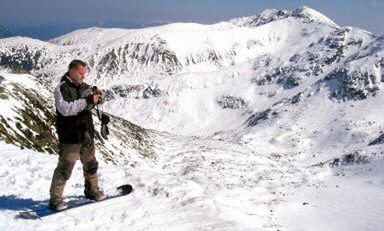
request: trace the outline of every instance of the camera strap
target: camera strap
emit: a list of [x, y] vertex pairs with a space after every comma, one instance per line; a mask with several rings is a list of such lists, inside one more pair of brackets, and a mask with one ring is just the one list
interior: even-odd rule
[[96, 105], [96, 110], [97, 116], [101, 122], [101, 136], [105, 139], [107, 140], [108, 139], [109, 131], [108, 126], [107, 126], [110, 121], [110, 117], [104, 113], [102, 112], [104, 111], [99, 110], [99, 104]]

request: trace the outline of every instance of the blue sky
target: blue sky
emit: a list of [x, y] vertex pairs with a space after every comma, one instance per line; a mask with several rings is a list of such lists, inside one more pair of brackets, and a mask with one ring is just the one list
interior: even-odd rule
[[109, 27], [114, 26], [131, 28], [140, 24], [155, 21], [184, 22], [213, 23], [235, 17], [254, 15], [266, 8], [291, 9], [304, 5], [315, 9], [326, 15], [338, 24], [342, 26], [350, 25], [362, 28], [377, 34], [384, 35], [384, 28], [382, 24], [384, 20], [384, 0], [314, 0], [308, 1], [292, 0], [178, 0], [64, 0], [0, 0], [0, 24], [12, 29], [25, 28], [44, 28], [45, 32], [60, 28], [68, 30], [78, 27], [102, 26]]

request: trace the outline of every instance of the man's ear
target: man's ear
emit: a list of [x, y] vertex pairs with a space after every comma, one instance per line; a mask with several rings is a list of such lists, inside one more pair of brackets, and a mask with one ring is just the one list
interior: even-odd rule
[[76, 79], [74, 77], [74, 72], [77, 70], [73, 69], [70, 69], [69, 72], [69, 76], [72, 80], [76, 81]]

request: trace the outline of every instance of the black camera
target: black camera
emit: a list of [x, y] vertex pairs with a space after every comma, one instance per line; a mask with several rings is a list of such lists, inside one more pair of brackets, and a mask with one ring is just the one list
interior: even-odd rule
[[[96, 87], [98, 86], [93, 86], [92, 89], [92, 94], [98, 94], [102, 95], [102, 92]], [[103, 100], [102, 101], [102, 97], [100, 97], [99, 102], [98, 100], [97, 104], [101, 104]]]
[[93, 86], [91, 87], [93, 94], [94, 92], [94, 94], [99, 92], [102, 93], [98, 90], [97, 86]]
[[[90, 96], [91, 95], [98, 94], [102, 95], [102, 92], [96, 87], [98, 86], [86, 86], [88, 87], [84, 89], [80, 89], [80, 98], [86, 98]], [[98, 104], [102, 103], [102, 98], [101, 96], [99, 102], [95, 103]]]

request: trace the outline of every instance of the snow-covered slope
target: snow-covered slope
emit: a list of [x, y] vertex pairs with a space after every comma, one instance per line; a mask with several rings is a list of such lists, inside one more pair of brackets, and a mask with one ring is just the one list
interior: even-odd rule
[[1, 140], [17, 145], [24, 148], [33, 149], [41, 152], [56, 153], [58, 152], [53, 121], [53, 105], [47, 101], [49, 93], [44, 84], [35, 81], [27, 75], [18, 75], [1, 72], [0, 77], [0, 100], [1, 104], [0, 113], [0, 134]]
[[[23, 37], [14, 37], [0, 40], [0, 65], [15, 73], [27, 72], [37, 77], [33, 82], [41, 82], [33, 89], [45, 97], [41, 86], [53, 87], [66, 69], [66, 64], [74, 58], [82, 58], [90, 64], [86, 81], [102, 88], [105, 94], [104, 110], [115, 116], [113, 140], [101, 142], [98, 155], [102, 158], [106, 152], [111, 154], [103, 160], [118, 164], [122, 167], [105, 165], [105, 172], [99, 173], [109, 182], [131, 181], [138, 189], [131, 202], [128, 198], [117, 204], [106, 205], [102, 212], [86, 213], [84, 209], [76, 212], [96, 221], [95, 226], [107, 229], [113, 221], [123, 228], [130, 224], [135, 229], [188, 229], [246, 230], [265, 229], [343, 230], [380, 229], [382, 223], [383, 203], [379, 196], [382, 192], [382, 176], [379, 169], [383, 167], [384, 93], [384, 38], [355, 27], [339, 27], [329, 18], [310, 8], [301, 7], [292, 11], [270, 9], [253, 16], [233, 19], [210, 25], [190, 23], [174, 23], [161, 26], [134, 30], [97, 28], [77, 30], [46, 42]], [[63, 215], [45, 222], [47, 228], [59, 219], [66, 218], [70, 227], [76, 224], [87, 225], [86, 221]], [[17, 198], [27, 198], [44, 203], [47, 197], [42, 190], [32, 195], [24, 194]], [[1, 214], [4, 221], [23, 208], [9, 206]], [[15, 191], [20, 186], [11, 170], [3, 174], [7, 182], [16, 182]], [[68, 191], [71, 195], [81, 194], [81, 188], [75, 181]], [[14, 105], [25, 102], [15, 96], [2, 102]], [[25, 151], [15, 165], [21, 163], [35, 152]], [[23, 221], [15, 220], [5, 224], [16, 229]], [[6, 74], [30, 80], [30, 74]], [[4, 169], [12, 168], [11, 162], [4, 162]], [[141, 158], [149, 152], [157, 158]], [[5, 201], [12, 197], [12, 191], [7, 191]], [[50, 181], [39, 176], [34, 180], [46, 182]], [[12, 122], [16, 124], [17, 116], [10, 114]], [[2, 151], [2, 158], [8, 160], [9, 156]], [[133, 162], [138, 168], [125, 167]], [[332, 203], [342, 197], [342, 202]], [[3, 145], [5, 151], [11, 146]], [[67, 214], [77, 216], [75, 211]]]
[[[31, 149], [52, 154], [58, 154], [58, 141], [55, 129], [55, 111], [53, 101], [53, 89], [32, 76], [27, 74], [10, 74], [5, 69], [0, 72], [0, 101], [1, 105], [0, 112], [0, 139], [23, 148]], [[161, 134], [157, 132], [148, 130], [115, 116], [110, 115], [111, 119], [110, 128], [111, 136], [108, 141], [102, 139], [98, 132], [100, 128], [100, 123], [95, 116], [96, 140], [96, 146], [104, 161], [122, 165], [129, 165], [134, 168], [137, 165], [153, 165], [156, 160], [156, 146], [161, 140]]]
[[[102, 162], [99, 171], [100, 184], [109, 194], [114, 186], [125, 183], [133, 184], [135, 190], [131, 195], [103, 203], [82, 207], [35, 221], [28, 221], [16, 218], [19, 211], [46, 206], [49, 198], [48, 193], [52, 173], [56, 164], [57, 156], [52, 156], [26, 150], [22, 151], [14, 146], [0, 142], [0, 172], [2, 192], [0, 199], [0, 228], [8, 230], [16, 230], [27, 225], [31, 229], [71, 230], [75, 229], [109, 229], [124, 230], [128, 228], [136, 230], [273, 230], [279, 229], [288, 230], [308, 229], [313, 230], [343, 230], [380, 229], [382, 225], [383, 185], [383, 144], [368, 145], [361, 143], [359, 151], [351, 151], [356, 148], [352, 146], [347, 154], [341, 155], [338, 148], [322, 153], [322, 158], [337, 157], [318, 162], [309, 152], [294, 152], [271, 143], [250, 143], [234, 142], [221, 139], [203, 139], [196, 137], [171, 137], [163, 143], [165, 149], [159, 153], [158, 165], [152, 168], [108, 165]], [[66, 187], [65, 196], [70, 199], [81, 196], [83, 190], [82, 167], [78, 162]], [[296, 142], [299, 147], [306, 146], [301, 142]]]

